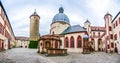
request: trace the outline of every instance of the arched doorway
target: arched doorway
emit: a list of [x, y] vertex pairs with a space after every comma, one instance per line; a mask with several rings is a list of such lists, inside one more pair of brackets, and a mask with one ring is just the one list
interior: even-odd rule
[[83, 38], [83, 53], [86, 53], [84, 54], [88, 53], [87, 54], [90, 53], [89, 46], [89, 39], [88, 35], [84, 35]]
[[115, 52], [115, 53], [119, 53], [118, 52], [117, 44], [115, 42], [115, 50], [114, 48]]
[[52, 44], [48, 41], [46, 41], [46, 49], [49, 49], [51, 45]]
[[95, 43], [94, 39], [91, 39], [91, 44], [92, 50], [90, 51], [95, 51]]
[[102, 40], [100, 39], [98, 39], [98, 51], [103, 51], [103, 47], [102, 49], [103, 45]]

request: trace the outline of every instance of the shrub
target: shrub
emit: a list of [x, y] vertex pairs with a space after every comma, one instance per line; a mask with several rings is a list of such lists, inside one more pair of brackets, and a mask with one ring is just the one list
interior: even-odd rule
[[29, 47], [30, 48], [37, 48], [38, 44], [38, 41], [30, 40]]

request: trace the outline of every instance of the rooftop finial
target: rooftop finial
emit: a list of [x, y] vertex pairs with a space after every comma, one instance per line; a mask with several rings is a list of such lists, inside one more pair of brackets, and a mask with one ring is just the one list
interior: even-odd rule
[[36, 8], [34, 12], [30, 17], [33, 16], [38, 16], [40, 18], [36, 11]]
[[84, 22], [86, 23], [90, 23], [90, 21], [88, 19]]
[[109, 11], [107, 11], [107, 14], [109, 14]]
[[109, 15], [112, 16], [109, 12], [108, 10], [107, 13], [104, 15], [107, 16]]
[[60, 4], [60, 7], [62, 7], [62, 4]]
[[36, 13], [36, 8], [35, 11]]
[[59, 13], [63, 13], [64, 11], [63, 7], [61, 6], [59, 9]]

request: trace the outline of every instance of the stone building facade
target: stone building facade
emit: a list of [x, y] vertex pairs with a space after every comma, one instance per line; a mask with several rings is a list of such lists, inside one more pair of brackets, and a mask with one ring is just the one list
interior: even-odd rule
[[14, 36], [14, 32], [13, 31], [9, 20], [5, 10], [3, 6], [1, 0], [0, 2], [0, 51], [4, 49], [8, 49], [13, 47], [14, 45], [15, 37]]
[[[89, 42], [87, 44], [89, 47], [90, 51], [96, 51], [113, 52], [120, 53], [120, 43], [119, 45], [120, 41], [119, 39], [120, 33], [120, 24], [119, 26], [120, 22], [120, 12], [116, 15], [114, 19], [112, 19], [112, 15], [108, 13], [106, 13], [104, 17], [105, 25], [103, 26], [92, 26], [90, 21], [88, 20], [87, 19], [84, 23], [84, 26], [83, 27], [79, 25], [75, 25], [71, 26], [70, 23], [70, 21], [67, 15], [63, 13], [65, 12], [64, 11], [63, 7], [60, 7], [59, 9], [59, 13], [56, 14], [53, 18], [52, 22], [50, 26], [50, 34], [48, 35], [43, 35], [45, 36], [43, 37], [51, 36], [49, 35], [56, 36], [56, 34], [59, 38], [61, 43], [60, 42], [60, 46], [59, 44], [56, 44], [59, 45], [61, 49], [67, 49], [68, 52], [75, 52], [79, 53], [83, 52], [84, 44], [85, 46], [84, 41], [84, 36], [88, 36], [86, 37], [89, 38]], [[39, 47], [42, 47], [38, 49], [40, 49], [41, 52], [45, 47], [44, 48], [46, 41], [41, 39], [39, 42]], [[39, 37], [42, 38], [43, 36]], [[50, 41], [49, 41], [50, 43], [52, 42]], [[51, 46], [51, 44], [48, 45]], [[52, 45], [57, 45], [55, 44]], [[43, 44], [44, 42], [44, 46]]]
[[[70, 23], [68, 16], [65, 14], [64, 15], [64, 11], [63, 7], [60, 7], [59, 9], [59, 13], [56, 14], [53, 18], [52, 22], [50, 26], [51, 27], [50, 29], [50, 33], [49, 35], [45, 35], [40, 37], [39, 46], [40, 52], [42, 52], [44, 48], [45, 51], [46, 49], [47, 48], [43, 46], [49, 45], [49, 46], [53, 45], [54, 46], [59, 47], [58, 50], [59, 48], [62, 49], [67, 49], [68, 52], [76, 52], [80, 53], [83, 52], [83, 47], [82, 49], [83, 45], [83, 37], [86, 35], [88, 35], [86, 29], [86, 28], [79, 26], [81, 25], [77, 25], [71, 26]], [[57, 39], [53, 39], [49, 40], [47, 39], [45, 40], [41, 39], [45, 37], [49, 37], [49, 39], [52, 38], [56, 37], [57, 38], [58, 38], [58, 41], [56, 41]], [[46, 43], [49, 42], [49, 44]], [[56, 42], [53, 42], [54, 41]]]
[[29, 44], [29, 38], [27, 37], [22, 37], [18, 36], [16, 37], [15, 38], [15, 47], [20, 48], [28, 48]]
[[113, 41], [113, 45], [111, 44], [114, 49], [115, 47], [115, 51], [119, 53], [120, 55], [120, 12], [118, 12], [118, 13], [114, 18], [111, 23], [112, 23], [112, 30], [113, 34], [111, 34], [111, 38]]

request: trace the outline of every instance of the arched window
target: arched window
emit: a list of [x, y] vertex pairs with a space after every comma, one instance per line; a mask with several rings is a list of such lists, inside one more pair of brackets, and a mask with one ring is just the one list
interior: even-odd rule
[[78, 36], [77, 39], [77, 47], [80, 48], [82, 47], [82, 40], [81, 36]]
[[69, 46], [69, 41], [67, 36], [65, 39], [65, 47], [68, 48]]
[[73, 48], [74, 48], [74, 38], [75, 37], [71, 36], [70, 41], [70, 47]]
[[53, 30], [52, 35], [54, 35], [54, 31]]
[[55, 48], [58, 48], [58, 43], [59, 42], [55, 41]]

